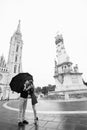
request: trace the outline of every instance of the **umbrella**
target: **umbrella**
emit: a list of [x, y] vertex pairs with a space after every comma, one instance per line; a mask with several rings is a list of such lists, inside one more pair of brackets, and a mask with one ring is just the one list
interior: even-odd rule
[[24, 88], [24, 84], [26, 80], [33, 80], [33, 76], [31, 74], [27, 73], [20, 73], [18, 74], [12, 78], [12, 79], [9, 85], [10, 85], [11, 90], [17, 92], [17, 93], [21, 93], [21, 92]]

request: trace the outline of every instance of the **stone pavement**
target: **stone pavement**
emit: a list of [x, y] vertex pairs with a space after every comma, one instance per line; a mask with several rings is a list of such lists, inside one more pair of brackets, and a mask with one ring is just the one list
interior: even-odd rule
[[26, 117], [29, 122], [29, 125], [25, 125], [24, 127], [18, 127], [17, 124], [17, 116], [18, 112], [17, 111], [13, 111], [5, 108], [4, 109], [3, 104], [6, 102], [0, 101], [0, 130], [87, 130], [87, 114], [39, 114], [38, 112], [38, 116], [39, 120], [36, 127], [34, 124], [33, 115], [32, 113], [28, 113], [27, 111], [26, 116]]
[[76, 115], [72, 114], [74, 115], [67, 115], [69, 114], [65, 115], [60, 115], [48, 114], [50, 115], [46, 114], [38, 114], [39, 119], [38, 126], [36, 127], [34, 126], [33, 121], [32, 114], [30, 117], [29, 114], [30, 116], [29, 112], [27, 116], [28, 118], [28, 120], [30, 124], [25, 126], [25, 129], [23, 130], [87, 130], [87, 115], [82, 115], [84, 114], [80, 115], [81, 114]]

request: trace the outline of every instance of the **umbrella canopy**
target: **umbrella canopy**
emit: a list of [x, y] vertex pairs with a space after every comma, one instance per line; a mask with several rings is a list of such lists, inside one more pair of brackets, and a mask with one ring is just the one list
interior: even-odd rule
[[17, 92], [17, 93], [21, 93], [21, 92], [24, 88], [24, 84], [26, 80], [33, 80], [33, 76], [31, 74], [27, 73], [20, 73], [18, 74], [14, 77], [12, 79], [9, 85], [10, 85], [11, 90]]

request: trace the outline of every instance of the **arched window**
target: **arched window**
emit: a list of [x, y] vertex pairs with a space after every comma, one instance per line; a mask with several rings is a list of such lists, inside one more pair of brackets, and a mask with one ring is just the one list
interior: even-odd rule
[[16, 53], [17, 51], [18, 53], [19, 45], [17, 45], [16, 49]]
[[14, 65], [14, 73], [16, 73], [17, 67], [17, 65]]
[[0, 93], [2, 93], [2, 88], [0, 86]]
[[20, 66], [19, 64], [18, 71], [20, 74]]
[[15, 62], [17, 62], [17, 54], [15, 57]]

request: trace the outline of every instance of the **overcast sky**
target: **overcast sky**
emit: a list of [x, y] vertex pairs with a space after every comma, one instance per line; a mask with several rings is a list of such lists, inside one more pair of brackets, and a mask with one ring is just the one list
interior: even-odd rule
[[0, 0], [0, 55], [2, 55], [3, 54], [7, 62], [10, 43], [10, 39], [14, 32], [16, 31], [19, 19], [21, 20], [21, 28], [22, 38], [24, 43], [23, 48], [22, 61], [22, 65], [23, 71], [26, 71], [30, 73], [34, 76], [35, 85], [38, 86], [42, 86], [50, 84], [55, 84], [55, 81], [53, 77], [54, 75], [54, 59], [56, 54], [55, 49], [56, 51], [55, 39], [56, 33], [59, 32], [63, 34], [65, 48], [70, 58], [71, 62], [73, 62], [73, 65], [78, 64], [79, 69], [80, 70], [78, 71], [83, 73], [83, 77], [87, 82], [87, 47], [87, 1], [85, 0]]

